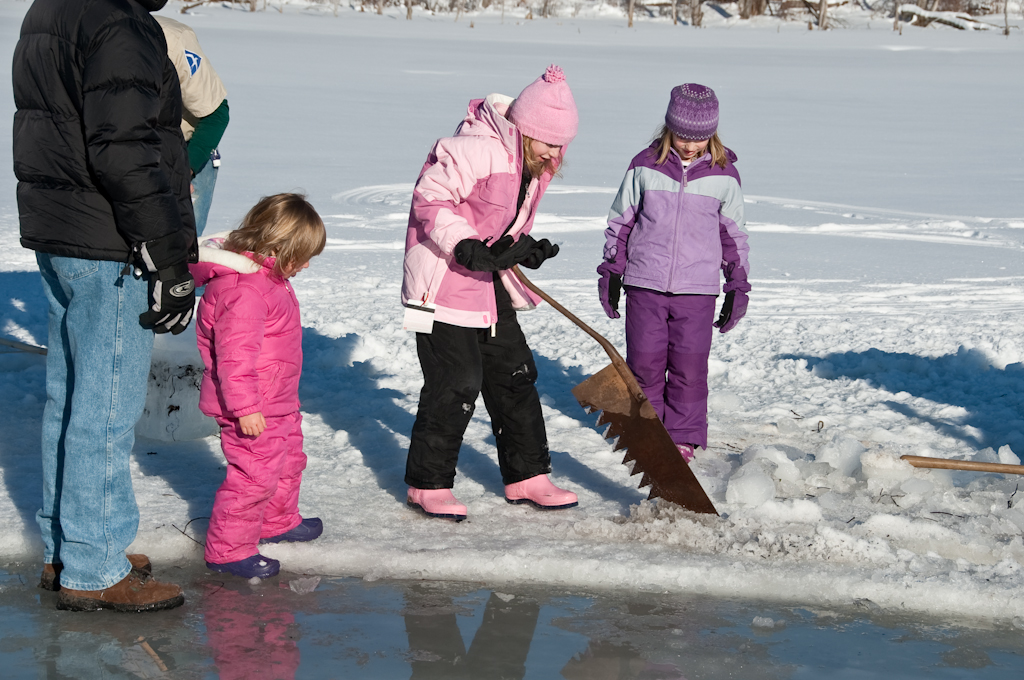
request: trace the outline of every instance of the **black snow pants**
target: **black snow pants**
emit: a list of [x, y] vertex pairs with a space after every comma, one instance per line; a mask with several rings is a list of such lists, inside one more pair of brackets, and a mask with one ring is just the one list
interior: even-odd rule
[[535, 385], [537, 371], [533, 356], [518, 322], [507, 291], [495, 275], [495, 287], [498, 315], [494, 336], [489, 328], [466, 328], [435, 322], [431, 334], [417, 333], [417, 350], [424, 378], [416, 419], [412, 431], [405, 481], [411, 487], [423, 489], [453, 488], [458, 456], [464, 434], [473, 414], [477, 397], [481, 392], [492, 424], [503, 483], [507, 485], [551, 472], [550, 458], [540, 400]]

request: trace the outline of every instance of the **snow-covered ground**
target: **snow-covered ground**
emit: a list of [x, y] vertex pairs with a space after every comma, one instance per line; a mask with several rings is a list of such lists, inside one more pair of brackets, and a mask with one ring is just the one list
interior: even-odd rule
[[[209, 232], [232, 227], [261, 194], [304, 189], [329, 226], [329, 247], [294, 283], [303, 308], [305, 367], [301, 391], [309, 463], [300, 500], [303, 513], [323, 517], [327, 531], [315, 544], [266, 547], [290, 569], [354, 576], [532, 583], [705, 594], [823, 604], [870, 600], [882, 606], [952, 616], [1024, 618], [1024, 477], [914, 470], [898, 459], [905, 454], [1009, 462], [1024, 454], [1024, 230], [1023, 36], [907, 28], [899, 35], [882, 22], [859, 30], [816, 32], [781, 22], [720, 23], [701, 31], [648, 20], [628, 30], [620, 15], [526, 21], [491, 11], [471, 17], [363, 13], [343, 7], [338, 16], [286, 6], [282, 14], [206, 6], [185, 17], [227, 85], [232, 114]], [[622, 348], [624, 327], [601, 313], [595, 286], [605, 215], [625, 167], [659, 125], [671, 86], [693, 80], [715, 87], [722, 104], [721, 136], [737, 152], [748, 201], [753, 290], [749, 315], [732, 333], [716, 336], [711, 363], [711, 446], [693, 465], [723, 516], [697, 516], [647, 497], [569, 390], [609, 362], [598, 345], [549, 307], [520, 316], [539, 366], [556, 481], [581, 495], [578, 509], [547, 514], [504, 502], [487, 414], [481, 403], [463, 445], [455, 491], [471, 514], [461, 525], [424, 518], [405, 507], [404, 462], [421, 380], [412, 336], [400, 329], [401, 256], [411, 185], [434, 138], [452, 133], [470, 99], [496, 91], [514, 95], [553, 62], [564, 68], [581, 112], [580, 133], [568, 152], [564, 176], [543, 201], [535, 232], [558, 242], [563, 251], [534, 275], [535, 282]], [[133, 466], [142, 520], [135, 548], [160, 561], [202, 559], [198, 544], [224, 467], [216, 437], [187, 441], [138, 440]], [[39, 501], [39, 421], [45, 394], [41, 357], [7, 352], [0, 359], [0, 559], [34, 559], [41, 545], [33, 517]], [[45, 345], [45, 306], [32, 253], [19, 247], [14, 177], [0, 172], [0, 332], [4, 338]], [[0, 0], [0, 52], [10, 58], [27, 2]], [[9, 69], [0, 69], [0, 120], [13, 116]], [[0, 167], [11, 168], [9, 126], [0, 129]]]

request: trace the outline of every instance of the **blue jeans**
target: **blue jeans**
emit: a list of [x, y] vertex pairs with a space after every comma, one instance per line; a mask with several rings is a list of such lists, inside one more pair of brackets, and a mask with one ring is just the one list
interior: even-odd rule
[[131, 568], [124, 552], [136, 537], [139, 518], [129, 467], [130, 454], [134, 444], [134, 427], [144, 408], [154, 333], [139, 326], [139, 316], [148, 306], [147, 281], [122, 274], [124, 263], [78, 259], [36, 253], [45, 294], [49, 302], [46, 385], [47, 399], [43, 414], [42, 437], [43, 505], [36, 515], [44, 543], [44, 563], [62, 562], [61, 587], [90, 591], [104, 589], [122, 580]]
[[192, 196], [193, 208], [195, 219], [197, 236], [201, 235], [205, 228], [212, 201], [214, 190], [219, 169], [213, 166], [213, 162], [209, 160], [192, 179], [192, 186], [193, 190]]

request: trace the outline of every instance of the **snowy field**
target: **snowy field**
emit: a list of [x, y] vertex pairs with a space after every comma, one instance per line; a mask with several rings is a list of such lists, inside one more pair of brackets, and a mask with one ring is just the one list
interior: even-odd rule
[[[339, 16], [298, 8], [252, 13], [211, 5], [180, 18], [177, 5], [165, 10], [192, 25], [229, 91], [232, 119], [221, 147], [224, 159], [208, 232], [231, 228], [262, 194], [303, 189], [328, 222], [329, 247], [294, 283], [303, 308], [305, 367], [301, 392], [308, 463], [301, 499], [303, 514], [323, 517], [327, 530], [315, 544], [266, 547], [288, 570], [375, 578], [438, 579], [684, 593], [813, 604], [845, 604], [866, 599], [887, 609], [1024, 622], [1024, 477], [915, 470], [898, 459], [905, 454], [1016, 463], [1024, 453], [1024, 99], [1022, 35], [905, 28], [900, 36], [883, 17], [842, 31], [810, 32], [801, 24], [713, 22], [704, 31], [650, 20], [628, 30], [620, 15], [526, 21], [512, 15], [377, 15], [342, 7]], [[433, 140], [452, 133], [469, 100], [497, 91], [514, 96], [553, 62], [563, 66], [581, 112], [580, 133], [568, 151], [564, 175], [545, 197], [534, 233], [560, 243], [562, 253], [533, 275], [536, 283], [624, 350], [623, 322], [603, 317], [595, 287], [607, 207], [627, 165], [659, 125], [671, 86], [692, 80], [713, 86], [720, 99], [722, 140], [737, 152], [747, 198], [753, 285], [749, 315], [732, 333], [716, 336], [711, 363], [710, 448], [693, 465], [722, 516], [697, 516], [647, 498], [569, 390], [609, 362], [599, 346], [548, 306], [520, 316], [539, 368], [556, 482], [580, 494], [579, 508], [548, 514], [505, 503], [486, 411], [480, 403], [463, 445], [455, 493], [470, 509], [463, 524], [426, 519], [405, 507], [404, 462], [421, 383], [413, 337], [401, 329], [401, 259], [411, 186]], [[205, 524], [224, 467], [217, 437], [175, 442], [139, 438], [133, 468], [142, 521], [135, 546], [161, 563], [200, 561]], [[39, 432], [45, 373], [40, 356], [9, 352], [0, 356], [0, 561], [37, 560], [42, 548], [33, 516], [40, 500]], [[9, 67], [0, 71], [0, 234], [0, 337], [45, 345], [45, 305], [32, 253], [19, 247], [9, 123], [13, 115]], [[8, 65], [27, 2], [0, 0], [0, 53]], [[162, 341], [156, 359], [174, 361], [173, 344]]]

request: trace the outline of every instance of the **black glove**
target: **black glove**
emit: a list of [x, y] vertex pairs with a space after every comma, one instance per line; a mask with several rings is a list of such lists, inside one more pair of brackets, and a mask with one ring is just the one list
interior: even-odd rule
[[149, 275], [149, 291], [150, 309], [139, 316], [139, 323], [143, 328], [151, 329], [156, 333], [170, 333], [177, 335], [186, 329], [192, 317], [195, 300], [195, 284], [186, 264], [182, 263], [171, 267], [159, 270]]
[[[551, 243], [548, 239], [541, 239], [540, 241], [536, 241], [531, 251], [519, 263], [523, 266], [532, 269], [538, 269], [544, 261], [557, 255], [559, 251], [559, 245]], [[528, 235], [523, 237], [528, 239]]]
[[457, 263], [472, 271], [491, 272], [506, 270], [519, 263], [529, 255], [536, 243], [530, 236], [523, 236], [517, 243], [510, 234], [501, 238], [489, 247], [485, 242], [474, 239], [465, 239], [459, 242], [453, 250], [453, 255]]

